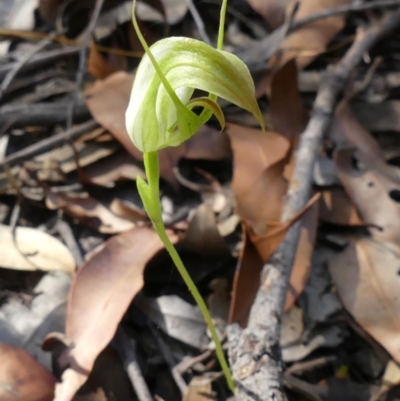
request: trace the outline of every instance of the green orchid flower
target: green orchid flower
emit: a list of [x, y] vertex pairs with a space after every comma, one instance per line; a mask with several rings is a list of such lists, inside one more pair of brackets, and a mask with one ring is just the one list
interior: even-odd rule
[[[220, 97], [252, 113], [264, 130], [264, 121], [256, 100], [253, 80], [247, 67], [240, 59], [222, 49], [227, 0], [223, 0], [220, 23], [217, 49], [195, 39], [175, 37], [160, 40], [149, 48], [139, 29], [135, 14], [136, 0], [134, 0], [132, 15], [133, 25], [145, 52], [137, 70], [126, 115], [126, 125], [128, 133], [135, 146], [144, 153], [144, 161], [147, 183], [138, 176], [137, 186], [146, 211], [156, 230], [198, 305], [207, 324], [216, 349], [216, 353], [230, 389], [234, 392], [234, 382], [210, 313], [202, 297], [166, 233], [162, 219], [159, 190], [159, 174], [158, 151], [164, 148], [179, 145], [191, 137], [215, 114], [223, 130], [225, 123], [224, 115], [216, 99]], [[191, 98], [196, 89], [209, 93], [208, 97]]]

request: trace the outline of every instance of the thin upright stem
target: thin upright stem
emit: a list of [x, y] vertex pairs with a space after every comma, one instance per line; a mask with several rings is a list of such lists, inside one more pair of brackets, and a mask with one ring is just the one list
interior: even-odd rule
[[226, 14], [227, 8], [227, 1], [229, 0], [223, 0], [221, 7], [220, 16], [220, 20], [218, 36], [217, 49], [219, 50], [223, 50], [224, 37], [225, 23]]
[[[151, 204], [144, 205], [156, 231], [172, 259], [186, 285], [189, 289], [201, 312], [207, 325], [214, 343], [217, 357], [219, 361], [228, 385], [230, 389], [234, 392], [234, 383], [232, 377], [231, 372], [225, 357], [224, 352], [211, 315], [203, 298], [198, 290], [196, 285], [190, 276], [179, 255], [174, 246], [167, 235], [161, 214], [161, 207], [159, 197], [159, 165], [157, 152], [152, 152], [144, 155], [145, 166], [151, 197]], [[142, 202], [146, 202], [145, 198]]]

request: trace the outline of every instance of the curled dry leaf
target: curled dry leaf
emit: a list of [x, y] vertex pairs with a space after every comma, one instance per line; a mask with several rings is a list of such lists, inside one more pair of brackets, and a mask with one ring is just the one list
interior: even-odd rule
[[[303, 68], [309, 64], [320, 54], [325, 51], [327, 44], [343, 29], [345, 22], [346, 15], [337, 15], [330, 17], [315, 21], [306, 25], [287, 36], [281, 45], [280, 51], [275, 58], [271, 59], [271, 64], [275, 66], [278, 65], [283, 65], [289, 60], [295, 58], [299, 68]], [[295, 17], [295, 21], [304, 18], [321, 11], [337, 7], [341, 5], [350, 4], [352, 0], [300, 0], [299, 9]], [[291, 0], [287, 8], [287, 17], [291, 14], [294, 4], [298, 2], [297, 0]]]
[[3, 401], [51, 401], [53, 398], [56, 381], [55, 377], [37, 361], [24, 350], [0, 343], [0, 358], [1, 362], [0, 367], [0, 399]]
[[375, 239], [385, 241], [392, 241], [396, 243], [400, 243], [400, 227], [398, 223], [400, 216], [400, 184], [399, 180], [393, 177], [396, 173], [394, 169], [389, 166], [385, 166], [385, 172], [390, 169], [394, 170], [391, 177], [382, 172], [381, 165], [376, 166], [373, 160], [368, 159], [368, 164], [364, 163], [365, 158], [364, 155], [351, 149], [344, 149], [337, 152], [336, 160], [339, 178], [351, 199], [356, 206], [364, 222], [370, 226], [369, 230]]
[[[70, 348], [63, 352], [59, 360], [61, 364], [68, 367], [62, 376], [62, 382], [56, 386], [56, 394], [55, 401], [70, 401], [75, 393], [86, 380], [92, 368], [96, 358], [111, 340], [115, 333], [119, 323], [132, 300], [141, 289], [143, 285], [143, 271], [147, 263], [163, 246], [157, 234], [152, 229], [145, 227], [138, 227], [109, 239], [99, 252], [95, 254], [84, 264], [75, 277], [70, 293], [66, 326], [66, 337], [74, 343], [74, 347]], [[175, 242], [176, 238], [172, 236], [171, 240]]]
[[61, 209], [67, 214], [77, 219], [84, 224], [86, 224], [96, 229], [102, 233], [112, 234], [126, 231], [134, 227], [134, 223], [117, 216], [111, 212], [108, 208], [95, 199], [91, 197], [86, 193], [82, 195], [72, 195], [56, 193], [49, 190], [47, 190], [46, 205], [49, 209]]
[[397, 245], [387, 242], [381, 242], [368, 238], [363, 238], [356, 241], [352, 241], [346, 249], [329, 263], [329, 267], [332, 278], [341, 299], [346, 308], [360, 325], [388, 351], [396, 362], [400, 363], [400, 300], [399, 296], [400, 288], [399, 266], [400, 262], [400, 252]]
[[0, 267], [18, 270], [35, 270], [50, 271], [59, 270], [71, 273], [75, 271], [75, 261], [71, 253], [66, 246], [54, 237], [42, 231], [28, 227], [16, 227], [14, 234], [11, 227], [0, 224], [0, 244], [1, 254]]

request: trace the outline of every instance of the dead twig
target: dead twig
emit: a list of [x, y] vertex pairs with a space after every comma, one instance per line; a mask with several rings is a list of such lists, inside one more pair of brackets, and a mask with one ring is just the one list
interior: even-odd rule
[[93, 33], [104, 2], [104, 0], [96, 0], [95, 6], [90, 20], [89, 24], [85, 33], [85, 37], [81, 48], [79, 54], [79, 64], [76, 76], [76, 83], [74, 96], [72, 101], [69, 106], [67, 114], [67, 125], [66, 123], [67, 130], [71, 128], [73, 123], [73, 117], [75, 105], [78, 101], [82, 87], [84, 75], [86, 71], [87, 59], [88, 50]]
[[188, 387], [179, 370], [176, 365], [172, 354], [168, 347], [155, 328], [152, 323], [149, 323], [149, 327], [151, 332], [159, 347], [159, 349], [165, 360], [170, 370], [172, 376], [174, 380], [182, 395], [183, 396], [186, 392]]
[[24, 65], [35, 55], [51, 43], [53, 37], [49, 37], [51, 38], [41, 40], [41, 41], [23, 56], [20, 60], [15, 63], [13, 68], [8, 72], [1, 84], [0, 89], [0, 101], [10, 85], [13, 80], [21, 70]]
[[136, 343], [133, 339], [128, 337], [120, 327], [117, 332], [114, 344], [134, 389], [139, 400], [140, 401], [153, 401], [151, 394], [143, 376], [139, 365], [136, 350]]
[[69, 130], [64, 131], [58, 134], [52, 136], [34, 144], [12, 154], [6, 157], [0, 165], [0, 172], [7, 166], [13, 166], [31, 158], [47, 151], [63, 143], [68, 139], [74, 139], [80, 136], [89, 131], [98, 127], [98, 123], [93, 120], [84, 123], [76, 126]]
[[[0, 126], [5, 125], [15, 128], [22, 128], [30, 125], [33, 126], [47, 126], [65, 123], [65, 111], [68, 106], [67, 102], [40, 102], [38, 103], [24, 103], [8, 104], [0, 107]], [[74, 118], [76, 122], [80, 122], [84, 121], [90, 117], [90, 113], [84, 100], [81, 100], [76, 106], [74, 110]]]
[[[60, 58], [72, 56], [76, 55], [79, 51], [79, 47], [75, 46], [66, 46], [66, 47], [58, 49], [41, 52], [36, 54], [25, 63], [19, 70], [19, 72], [25, 72], [45, 65], [51, 63]], [[3, 79], [9, 72], [15, 68], [19, 61], [15, 61], [0, 66], [0, 79]]]
[[193, 2], [193, 0], [186, 0], [189, 10], [192, 16], [199, 33], [200, 36], [203, 41], [211, 46], [211, 42], [209, 37], [205, 29], [205, 27], [200, 15], [196, 7]]
[[[289, 231], [285, 239], [262, 269], [261, 283], [250, 314], [248, 326], [244, 331], [236, 324], [228, 326], [230, 362], [237, 387], [236, 399], [242, 401], [265, 401], [269, 400], [280, 401], [287, 400], [282, 386], [283, 368], [279, 343], [281, 321], [289, 280], [297, 248], [300, 230], [300, 223], [296, 223]], [[318, 92], [309, 123], [301, 136], [296, 156], [296, 160], [281, 218], [282, 221], [287, 221], [305, 207], [309, 199], [311, 190], [314, 164], [321, 141], [330, 124], [339, 95], [343, 92], [347, 79], [352, 71], [362, 59], [364, 53], [370, 49], [380, 40], [400, 24], [400, 10], [389, 14], [378, 23], [358, 36], [344, 57], [337, 65], [330, 69]]]

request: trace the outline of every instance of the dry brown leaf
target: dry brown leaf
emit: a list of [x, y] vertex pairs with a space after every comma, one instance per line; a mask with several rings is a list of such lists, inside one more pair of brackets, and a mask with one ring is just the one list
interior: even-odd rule
[[184, 238], [181, 243], [182, 248], [201, 255], [205, 257], [218, 257], [229, 256], [230, 252], [227, 246], [219, 232], [217, 226], [215, 215], [211, 207], [204, 203], [203, 202], [196, 210], [189, 223], [189, 226]]
[[120, 71], [113, 74], [104, 80], [98, 81], [85, 93], [87, 105], [93, 117], [98, 123], [111, 132], [130, 154], [140, 161], [142, 158], [142, 153], [134, 146], [127, 133], [125, 125], [125, 114], [129, 101], [134, 75]]
[[56, 238], [42, 231], [28, 227], [17, 227], [14, 234], [11, 227], [0, 224], [0, 248], [1, 250], [0, 267], [17, 270], [25, 270], [29, 271], [33, 270], [52, 271], [59, 270], [71, 273], [75, 271], [76, 263], [71, 253], [67, 247]]
[[[143, 271], [148, 261], [159, 251], [163, 248], [163, 244], [154, 230], [146, 227], [138, 227], [111, 238], [98, 253], [94, 254], [81, 268], [78, 272], [71, 287], [68, 306], [66, 329], [66, 337], [73, 342], [74, 346], [64, 351], [59, 360], [61, 365], [69, 366], [62, 375], [62, 382], [56, 386], [56, 394], [55, 401], [70, 401], [76, 392], [86, 380], [93, 367], [96, 358], [112, 339], [119, 323], [132, 300], [141, 289], [143, 285]], [[171, 240], [176, 243], [176, 237], [172, 236]]]
[[273, 128], [278, 133], [283, 135], [291, 141], [295, 141], [304, 129], [308, 120], [308, 112], [300, 95], [298, 87], [298, 73], [296, 65], [294, 61], [290, 60], [272, 76], [269, 111], [270, 122]]
[[51, 210], [61, 209], [67, 214], [79, 220], [81, 223], [86, 224], [96, 229], [102, 233], [113, 234], [129, 230], [134, 227], [134, 223], [131, 222], [115, 215], [105, 206], [95, 199], [91, 197], [86, 193], [80, 196], [75, 194], [66, 194], [56, 193], [50, 190], [46, 190], [46, 206]]
[[273, 132], [264, 132], [260, 130], [228, 124], [227, 133], [230, 139], [234, 157], [234, 169], [232, 187], [236, 197], [237, 207], [237, 212], [252, 228], [257, 233], [264, 233], [267, 222], [279, 221], [282, 204], [282, 199], [286, 192], [287, 183], [282, 176], [286, 157], [290, 147], [289, 141], [284, 137]]
[[284, 20], [286, 7], [289, 1], [290, 0], [248, 0], [249, 5], [262, 16], [266, 22], [269, 28], [273, 30], [282, 24]]
[[25, 351], [6, 344], [0, 343], [0, 358], [1, 362], [0, 367], [0, 399], [3, 401], [51, 401], [53, 398], [56, 381], [55, 377], [44, 367]]
[[244, 327], [247, 325], [247, 321], [250, 310], [260, 284], [260, 276], [263, 264], [268, 260], [284, 238], [290, 226], [300, 219], [302, 222], [302, 227], [297, 251], [290, 279], [290, 285], [287, 295], [285, 305], [285, 310], [288, 310], [294, 303], [303, 290], [309, 276], [311, 265], [311, 258], [313, 250], [318, 220], [318, 206], [316, 202], [319, 198], [319, 193], [310, 200], [305, 209], [296, 215], [294, 219], [284, 224], [276, 224], [270, 228], [269, 232], [261, 236], [255, 235], [248, 229], [244, 241], [245, 245], [240, 258], [240, 263], [235, 275], [232, 293], [232, 299], [229, 319], [230, 323], [237, 322]]
[[400, 290], [400, 279], [399, 274], [400, 254], [398, 246], [388, 242], [379, 242], [369, 238], [364, 238], [356, 241], [352, 241], [346, 249], [329, 263], [330, 272], [334, 283], [346, 308], [363, 328], [367, 332], [388, 351], [396, 362], [400, 362], [400, 300], [399, 296]]
[[199, 130], [199, 131], [186, 142], [186, 148], [184, 157], [188, 159], [218, 160], [229, 159], [233, 158], [229, 140], [225, 132], [222, 132], [208, 125], [204, 125]]
[[99, 79], [104, 79], [116, 72], [116, 70], [96, 47], [94, 42], [92, 40], [89, 50], [88, 63], [87, 68], [90, 73], [95, 77]]
[[[331, 17], [318, 20], [306, 25], [292, 33], [284, 40], [280, 48], [281, 52], [269, 62], [275, 67], [284, 65], [288, 60], [295, 59], [300, 70], [309, 64], [320, 54], [325, 51], [327, 44], [343, 29], [345, 22], [346, 15], [337, 15]], [[321, 11], [337, 7], [341, 5], [350, 4], [352, 0], [301, 0], [295, 18], [297, 20], [307, 17]], [[294, 5], [299, 0], [291, 0], [287, 8], [287, 17], [291, 14]]]
[[[371, 159], [368, 164], [362, 163], [363, 157], [359, 152], [349, 149], [344, 149], [337, 152], [336, 156], [336, 160], [339, 178], [351, 199], [357, 208], [361, 217], [366, 224], [371, 225], [369, 229], [375, 239], [385, 241], [390, 241], [400, 244], [400, 226], [398, 223], [400, 220], [400, 181], [383, 173], [380, 163], [377, 168]], [[385, 171], [391, 168], [394, 172], [390, 175], [396, 176], [395, 169], [385, 165]]]
[[349, 198], [349, 197], [343, 188], [337, 187], [321, 191], [320, 210], [320, 219], [325, 222], [340, 225], [348, 225], [355, 226], [364, 225], [364, 223], [359, 216], [358, 211]]

